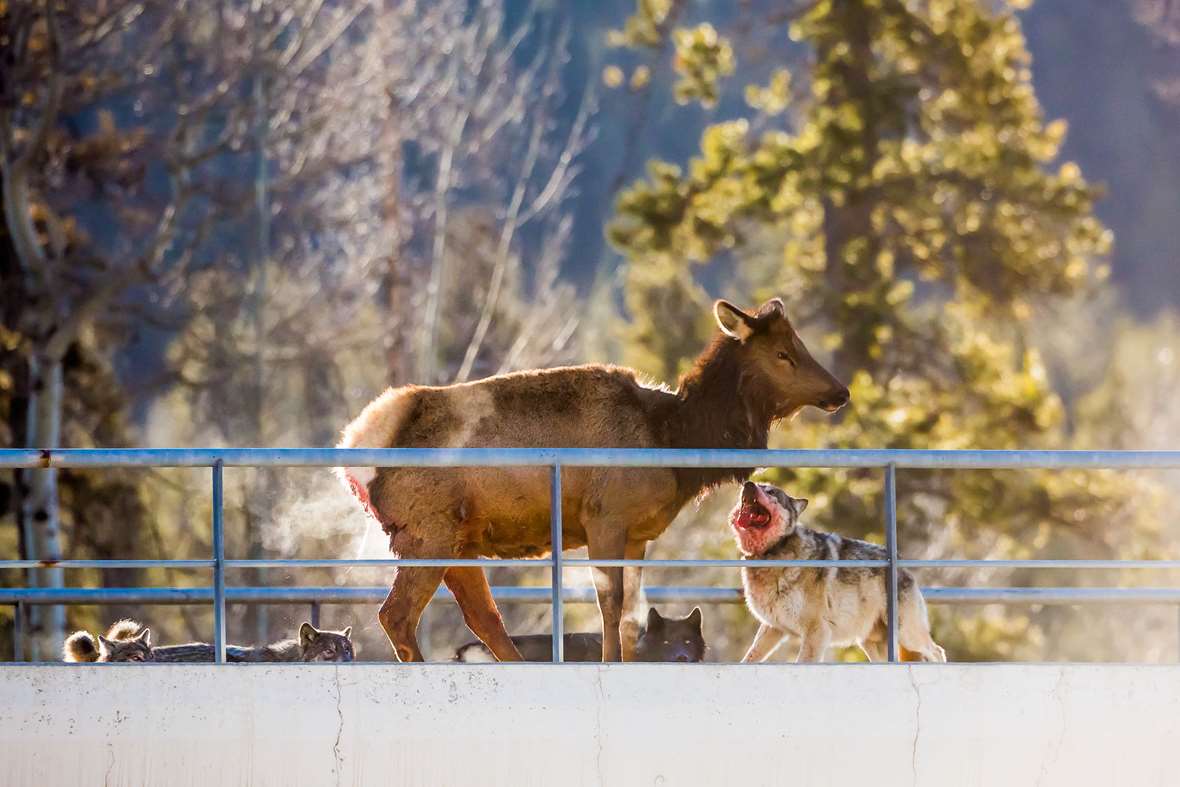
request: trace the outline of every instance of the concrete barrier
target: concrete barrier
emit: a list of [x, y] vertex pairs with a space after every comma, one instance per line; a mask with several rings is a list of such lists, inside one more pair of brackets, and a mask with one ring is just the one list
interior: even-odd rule
[[0, 784], [27, 785], [409, 785], [814, 785], [1172, 785], [1180, 783], [1180, 765], [1173, 748], [1180, 739], [1180, 667], [1083, 665], [818, 665], [814, 666], [636, 665], [359, 665], [214, 666], [210, 665], [0, 666]]

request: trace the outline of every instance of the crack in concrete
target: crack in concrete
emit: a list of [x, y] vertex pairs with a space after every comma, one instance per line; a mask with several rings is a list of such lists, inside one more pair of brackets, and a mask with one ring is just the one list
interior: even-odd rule
[[1064, 700], [1061, 689], [1066, 677], [1066, 667], [1059, 667], [1058, 677], [1052, 692], [1057, 701], [1060, 723], [1056, 739], [1051, 749], [1051, 757], [1048, 751], [1042, 761], [1036, 785], [1042, 784], [1047, 775], [1050, 764], [1056, 761], [1065, 737], [1067, 721], [1064, 704]]
[[335, 668], [336, 706], [338, 718], [338, 726], [336, 738], [333, 747], [333, 751], [336, 765], [335, 770], [336, 784], [340, 786], [342, 775], [342, 757], [340, 751], [340, 741], [342, 736], [344, 721], [341, 702], [342, 698], [340, 668], [337, 664]]
[[916, 703], [915, 702], [914, 721], [915, 726], [912, 742], [911, 761], [912, 782], [915, 786], [918, 782], [917, 753], [921, 728], [920, 723], [920, 717], [922, 702], [921, 694], [919, 685], [916, 679], [916, 669], [912, 666], [907, 666], [911, 686], [914, 692]]

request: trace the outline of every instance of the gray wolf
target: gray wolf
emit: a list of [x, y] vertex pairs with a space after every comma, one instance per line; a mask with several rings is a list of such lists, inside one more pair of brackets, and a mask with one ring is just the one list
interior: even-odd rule
[[133, 620], [124, 619], [111, 624], [105, 636], [100, 635], [96, 638], [87, 631], [77, 631], [68, 637], [63, 646], [63, 660], [67, 662], [86, 663], [115, 661], [130, 662], [151, 661], [150, 631]]
[[[214, 660], [214, 646], [209, 643], [196, 642], [177, 645], [152, 647], [150, 629], [133, 620], [121, 620], [112, 626], [106, 635], [95, 638], [85, 631], [76, 632], [67, 639], [62, 650], [67, 662], [210, 662]], [[301, 625], [297, 637], [262, 646], [226, 645], [227, 662], [351, 662], [355, 656], [350, 626], [342, 631], [320, 630], [306, 622]]]
[[[833, 413], [849, 402], [849, 390], [813, 358], [791, 324], [781, 299], [772, 299], [752, 315], [722, 300], [713, 305], [719, 331], [674, 391], [643, 383], [632, 370], [598, 364], [499, 375], [477, 382], [438, 387], [410, 386], [385, 390], [344, 429], [338, 448], [434, 447], [766, 448], [770, 425], [810, 405]], [[340, 479], [390, 538], [390, 551], [403, 558], [540, 557], [550, 550], [549, 471], [539, 468], [445, 468], [339, 467]], [[567, 549], [586, 545], [590, 559], [643, 558], [648, 542], [660, 536], [686, 503], [720, 483], [749, 477], [749, 468], [570, 468], [562, 470], [563, 542]], [[416, 636], [417, 622], [441, 581], [452, 591], [472, 632], [502, 661], [522, 658], [506, 629], [480, 567], [400, 567], [378, 617], [400, 661], [423, 660]], [[602, 621], [604, 661], [634, 658], [639, 625], [640, 568], [593, 569]]]
[[[653, 606], [649, 611], [647, 624], [640, 634], [636, 646], [636, 662], [672, 662], [693, 663], [703, 661], [707, 647], [702, 632], [702, 616], [699, 608], [694, 608], [690, 614], [682, 618], [665, 618]], [[568, 633], [563, 636], [563, 655], [566, 662], [599, 662], [602, 655], [602, 637], [595, 633]], [[514, 636], [513, 641], [525, 661], [544, 662], [551, 660], [551, 635], [541, 634]], [[472, 663], [491, 663], [497, 660], [482, 642], [470, 642], [458, 647], [452, 661]]]
[[[747, 605], [761, 625], [743, 661], [764, 661], [790, 636], [800, 640], [798, 662], [820, 662], [830, 646], [858, 645], [869, 659], [878, 662], [887, 658], [887, 642], [885, 569], [881, 568], [756, 568], [757, 561], [805, 559], [879, 560], [887, 558], [884, 548], [870, 543], [812, 530], [799, 524], [799, 518], [809, 501], [794, 498], [775, 486], [747, 481], [728, 519], [741, 553], [751, 566], [741, 570]], [[945, 652], [931, 637], [925, 601], [911, 573], [901, 569], [898, 576], [898, 642], [903, 648], [918, 653], [923, 661], [946, 662]]]

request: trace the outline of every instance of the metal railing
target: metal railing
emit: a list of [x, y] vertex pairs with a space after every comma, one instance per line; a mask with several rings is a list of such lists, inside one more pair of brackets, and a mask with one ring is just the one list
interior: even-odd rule
[[[902, 469], [1180, 469], [1180, 451], [805, 450], [507, 448], [419, 449], [120, 449], [0, 450], [0, 468], [172, 467], [211, 467], [213, 556], [208, 560], [0, 560], [0, 569], [172, 567], [213, 569], [212, 588], [89, 589], [75, 588], [0, 588], [0, 604], [122, 603], [213, 603], [215, 656], [218, 663], [225, 661], [225, 603], [352, 603], [385, 597], [384, 588], [226, 588], [226, 568], [273, 568], [407, 566], [550, 567], [551, 588], [496, 588], [498, 599], [551, 603], [554, 662], [562, 662], [563, 603], [590, 601], [591, 589], [564, 589], [562, 583], [562, 567], [741, 567], [745, 561], [717, 559], [673, 560], [567, 559], [562, 557], [562, 467], [642, 467], [687, 468], [768, 467], [850, 467], [885, 470], [885, 560], [759, 560], [759, 567], [841, 567], [886, 568], [888, 661], [897, 662], [897, 573], [900, 568], [978, 567], [1100, 569], [1177, 569], [1178, 560], [904, 560], [897, 557], [896, 470]], [[546, 559], [435, 559], [241, 560], [224, 558], [224, 467], [278, 467], [548, 467], [550, 471], [551, 513], [551, 557]], [[1162, 588], [930, 588], [923, 591], [933, 603], [1090, 603], [1147, 602], [1180, 604], [1180, 589]], [[652, 599], [740, 602], [739, 590], [691, 588], [678, 595], [673, 588], [649, 588], [645, 592]]]

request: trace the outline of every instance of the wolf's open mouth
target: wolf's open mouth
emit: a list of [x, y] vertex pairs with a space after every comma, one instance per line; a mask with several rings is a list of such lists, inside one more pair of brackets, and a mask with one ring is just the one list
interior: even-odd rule
[[734, 522], [736, 527], [748, 529], [761, 529], [766, 527], [770, 524], [771, 516], [769, 512], [762, 506], [756, 503], [750, 503], [742, 506], [735, 517]]

